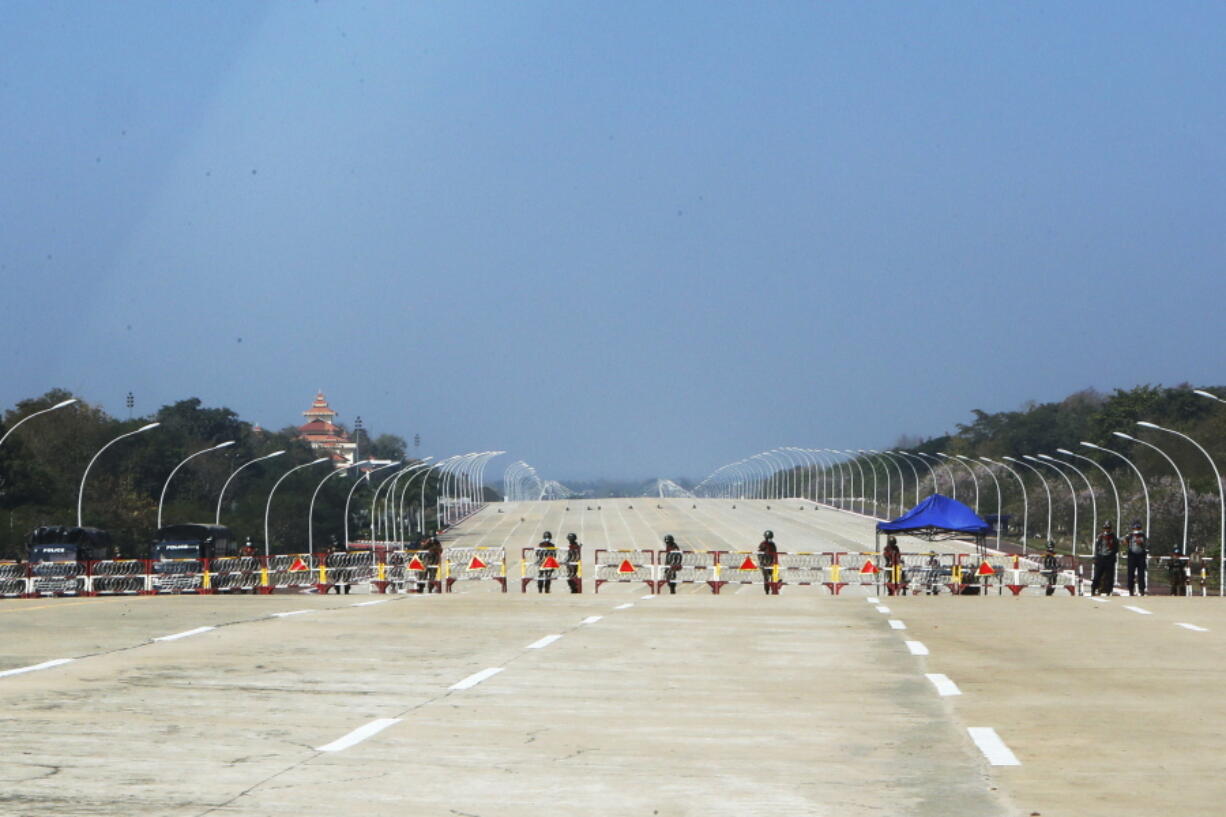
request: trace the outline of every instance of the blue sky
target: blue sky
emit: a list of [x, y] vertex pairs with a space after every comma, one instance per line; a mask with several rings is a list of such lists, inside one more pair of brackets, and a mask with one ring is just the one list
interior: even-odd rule
[[129, 389], [142, 413], [192, 395], [275, 429], [294, 422], [321, 387], [348, 423], [359, 413], [373, 430], [423, 436], [422, 454], [502, 448], [553, 478], [702, 476], [723, 463], [771, 446], [880, 447], [904, 434], [942, 434], [976, 407], [993, 412], [1083, 389], [1184, 382], [1220, 384], [1226, 208], [1226, 59], [1221, 44], [1226, 6], [1202, 3], [930, 4], [805, 3], [319, 3], [7, 2], [0, 34], [0, 271], [7, 295], [0, 405], [64, 386], [120, 415]]

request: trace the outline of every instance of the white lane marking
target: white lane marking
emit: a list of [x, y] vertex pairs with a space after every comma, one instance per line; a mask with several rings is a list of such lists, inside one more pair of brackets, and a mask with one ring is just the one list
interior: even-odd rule
[[1144, 615], [1151, 615], [1152, 613], [1145, 609], [1138, 607], [1129, 605], [1125, 605], [1124, 608], [1133, 612]]
[[996, 766], [1021, 766], [1020, 762], [991, 727], [968, 727], [968, 733], [976, 745], [985, 756], [990, 764]]
[[382, 718], [370, 722], [352, 731], [339, 739], [320, 747], [316, 747], [316, 751], [325, 752], [338, 752], [350, 747], [380, 732], [402, 720], [397, 718]]
[[0, 671], [0, 677], [7, 677], [50, 668], [71, 662], [76, 659], [69, 658], [46, 661], [38, 664], [2, 671]]
[[552, 634], [544, 637], [533, 643], [528, 645], [527, 649], [541, 649], [553, 643], [563, 636], [560, 634]]
[[951, 696], [962, 695], [961, 691], [953, 681], [944, 674], [936, 674], [930, 673], [924, 675], [935, 687], [939, 695], [944, 696]]
[[215, 629], [213, 626], [203, 626], [194, 629], [170, 635], [154, 638], [153, 641], [171, 641], [199, 634]]
[[643, 600], [649, 600], [653, 598], [653, 595], [649, 594], [650, 595], [645, 595], [640, 598]]
[[279, 612], [271, 614], [274, 617], [278, 617], [283, 618], [312, 612], [311, 610], [303, 609], [305, 610], [300, 610], [284, 612]]
[[595, 623], [602, 619], [602, 616], [597, 615], [595, 616], [590, 616], [582, 620], [580, 623], [585, 625]]
[[879, 604], [879, 598], [875, 597], [866, 597], [866, 601], [871, 604]]
[[880, 613], [887, 614], [891, 612], [890, 607], [882, 605], [877, 605], [876, 610]]
[[901, 620], [893, 619], [889, 619], [888, 622], [889, 626], [893, 629], [900, 630], [905, 630], [906, 626]]
[[929, 655], [929, 650], [922, 642], [918, 641], [909, 640], [905, 642], [908, 649], [912, 655]]
[[352, 604], [351, 606], [360, 607], [371, 606], [380, 604], [385, 603], [389, 600], [386, 599], [378, 599], [380, 600], [369, 601]]
[[627, 609], [633, 607], [633, 603], [625, 603], [615, 607], [614, 609], [617, 610]]
[[473, 674], [449, 687], [450, 690], [463, 690], [468, 689], [501, 672], [505, 668], [499, 667], [488, 668]]
[[1188, 623], [1180, 622], [1175, 625], [1192, 631], [1201, 632], [1207, 632], [1210, 631], [1206, 628], [1195, 625]]

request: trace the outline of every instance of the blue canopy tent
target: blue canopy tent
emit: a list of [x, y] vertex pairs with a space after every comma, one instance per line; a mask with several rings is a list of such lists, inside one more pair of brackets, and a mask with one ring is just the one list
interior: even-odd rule
[[933, 494], [895, 520], [887, 522], [880, 522], [875, 526], [878, 532], [906, 534], [930, 540], [955, 538], [973, 535], [978, 544], [992, 527], [965, 504], [940, 494]]

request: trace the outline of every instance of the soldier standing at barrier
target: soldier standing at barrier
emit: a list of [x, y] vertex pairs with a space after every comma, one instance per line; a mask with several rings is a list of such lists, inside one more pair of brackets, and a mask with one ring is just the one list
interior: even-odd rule
[[537, 545], [535, 563], [537, 567], [537, 583], [538, 593], [549, 593], [555, 570], [554, 568], [546, 568], [542, 566], [550, 557], [556, 559], [557, 548], [553, 542], [551, 532], [545, 531], [542, 537], [542, 541]]
[[332, 570], [332, 578], [331, 589], [335, 589], [338, 595], [341, 594], [343, 589], [344, 594], [349, 594], [350, 590], [350, 571], [347, 567], [335, 566], [331, 565], [333, 555], [343, 553], [335, 545], [329, 546], [325, 554], [325, 560], [324, 564]]
[[1042, 573], [1047, 579], [1046, 595], [1050, 596], [1054, 594], [1059, 573], [1060, 566], [1059, 557], [1056, 552], [1055, 544], [1052, 540], [1047, 543], [1046, 551], [1042, 560]]
[[1104, 522], [1102, 532], [1095, 541], [1094, 548], [1094, 569], [1091, 586], [1091, 596], [1101, 593], [1111, 596], [1113, 587], [1116, 557], [1119, 549], [1119, 541], [1113, 531], [1111, 522]]
[[905, 581], [901, 551], [894, 536], [887, 536], [887, 543], [882, 552], [882, 559], [887, 572], [887, 593], [891, 596], [901, 592], [905, 585]]
[[568, 545], [565, 559], [567, 570], [567, 584], [572, 594], [580, 593], [582, 589], [580, 573], [581, 557], [581, 547], [576, 534], [572, 532], [567, 535]]
[[1146, 595], [1146, 590], [1148, 547], [1147, 538], [1140, 521], [1133, 521], [1131, 532], [1124, 538], [1127, 546], [1127, 584], [1130, 595]]
[[673, 536], [669, 534], [664, 537], [665, 550], [664, 561], [665, 566], [664, 577], [670, 589], [670, 594], [676, 594], [676, 578], [678, 570], [682, 565], [683, 557], [680, 549]]
[[772, 530], [766, 530], [763, 534], [763, 541], [759, 543], [757, 551], [759, 566], [763, 576], [764, 592], [768, 595], [777, 592], [774, 579], [774, 573], [778, 560], [778, 553]]
[[1168, 565], [1171, 595], [1176, 596], [1187, 596], [1187, 576], [1188, 558], [1176, 548], [1170, 555]]
[[424, 550], [426, 572], [426, 592], [431, 593], [436, 591], [441, 594], [443, 590], [442, 584], [438, 580], [438, 575], [443, 553], [443, 549], [440, 541], [436, 536], [432, 536], [428, 541]]

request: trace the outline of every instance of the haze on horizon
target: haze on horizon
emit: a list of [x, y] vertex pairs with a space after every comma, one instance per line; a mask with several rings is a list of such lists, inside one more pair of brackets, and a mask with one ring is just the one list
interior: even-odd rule
[[1147, 383], [1219, 384], [1226, 211], [1224, 5], [1077, 2], [1052, 6], [644, 3], [225, 2], [205, 5], [20, 1], [6, 4], [0, 63], [0, 174], [0, 275], [9, 307], [0, 334], [7, 357], [0, 406], [62, 386], [122, 417], [129, 390], [141, 414], [192, 395], [274, 429], [294, 423], [321, 387], [348, 425], [360, 414], [371, 431], [423, 436], [422, 455], [504, 448], [490, 475], [521, 458], [555, 480], [700, 478], [719, 465], [778, 444], [863, 449], [950, 430], [974, 408], [997, 412], [1094, 386], [1105, 391]]

